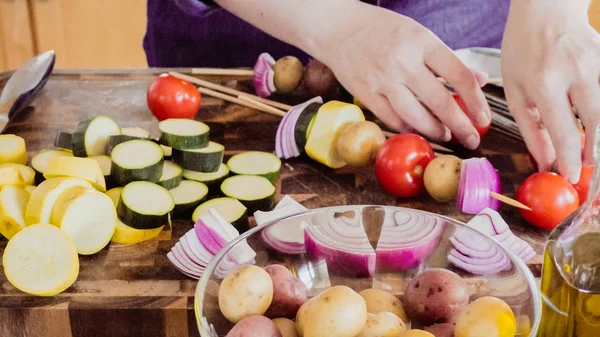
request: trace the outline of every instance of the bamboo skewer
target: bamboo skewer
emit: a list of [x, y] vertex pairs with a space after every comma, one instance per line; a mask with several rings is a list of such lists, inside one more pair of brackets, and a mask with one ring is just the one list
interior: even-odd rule
[[254, 75], [254, 71], [250, 69], [231, 69], [209, 68], [193, 68], [191, 73], [195, 75], [217, 75], [240, 76], [246, 76], [251, 77]]
[[273, 107], [256, 100], [255, 100], [244, 95], [239, 95], [238, 97], [239, 99], [247, 102], [257, 106], [261, 107], [267, 111], [271, 111], [269, 113], [282, 117], [286, 116], [286, 112]]
[[497, 193], [496, 192], [490, 191], [490, 196], [495, 199], [512, 206], [523, 209], [531, 211], [533, 210], [529, 207], [513, 199]]
[[262, 103], [282, 110], [287, 111], [292, 108], [292, 106], [250, 94], [234, 89], [190, 76], [183, 74], [175, 72], [169, 72], [170, 75], [186, 80], [190, 82], [206, 88], [212, 89], [216, 91], [222, 92], [236, 97], [241, 96], [245, 96], [253, 99]]
[[250, 102], [243, 100], [239, 98], [230, 96], [204, 87], [198, 87], [198, 91], [203, 94], [217, 98], [219, 98], [229, 102], [237, 104], [258, 110], [266, 113], [273, 114], [280, 116], [280, 110], [270, 107], [268, 107], [272, 109], [265, 109], [264, 107], [256, 105]]

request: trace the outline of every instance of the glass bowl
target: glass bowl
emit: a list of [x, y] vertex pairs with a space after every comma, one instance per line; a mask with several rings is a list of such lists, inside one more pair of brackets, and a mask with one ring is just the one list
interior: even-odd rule
[[[486, 296], [492, 296], [504, 300], [511, 308], [520, 327], [515, 336], [536, 336], [541, 316], [540, 294], [533, 275], [524, 262], [497, 241], [474, 230], [459, 221], [429, 212], [399, 207], [362, 205], [358, 206], [338, 206], [311, 210], [270, 222], [247, 231], [231, 242], [217, 254], [205, 270], [196, 288], [195, 301], [195, 315], [201, 337], [225, 336], [234, 325], [225, 318], [219, 310], [218, 299], [219, 286], [226, 273], [236, 267], [226, 256], [232, 249], [246, 243], [257, 253], [252, 263], [261, 267], [273, 264], [282, 264], [306, 285], [308, 299], [330, 287], [341, 285], [350, 287], [357, 292], [370, 288], [377, 288], [391, 293], [405, 303], [404, 296], [406, 285], [417, 275], [429, 269], [442, 268], [455, 272], [465, 280], [470, 290], [470, 301]], [[306, 246], [300, 243], [305, 232], [320, 233], [321, 238], [346, 226], [349, 232], [362, 228], [372, 246], [381, 247], [399, 242], [410, 236], [422, 239], [412, 249], [403, 251], [397, 249], [393, 254], [386, 254], [383, 248], [376, 255], [366, 259], [364, 254], [350, 255], [359, 249], [360, 243], [352, 244], [356, 238], [348, 239], [351, 243], [342, 247], [349, 253], [332, 252], [322, 248], [318, 254], [311, 240], [306, 241]], [[453, 240], [459, 231], [463, 240], [467, 236], [471, 245], [477, 242], [477, 248], [487, 244], [504, 256], [505, 262], [503, 270], [485, 274], [475, 271], [471, 273], [457, 267], [452, 261]], [[295, 254], [282, 253], [274, 248], [266, 231], [285, 233], [300, 240], [289, 249]], [[402, 229], [401, 234], [390, 235], [393, 231], [386, 227], [391, 221]], [[418, 323], [411, 323], [412, 328], [423, 329]], [[340, 224], [335, 226], [326, 223]]]

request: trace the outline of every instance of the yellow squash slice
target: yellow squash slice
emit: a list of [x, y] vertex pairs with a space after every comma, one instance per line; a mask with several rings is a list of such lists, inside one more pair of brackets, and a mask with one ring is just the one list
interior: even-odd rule
[[33, 191], [37, 188], [37, 186], [31, 185], [27, 185], [23, 187], [30, 193], [30, 194], [34, 192]]
[[346, 165], [346, 162], [338, 155], [336, 147], [336, 141], [344, 126], [348, 123], [356, 122], [365, 120], [364, 114], [358, 106], [351, 104], [338, 101], [329, 101], [321, 106], [315, 118], [313, 126], [306, 143], [305, 150], [308, 156], [314, 160], [334, 169], [340, 168]]
[[35, 182], [35, 171], [30, 167], [25, 165], [12, 163], [7, 163], [5, 164], [0, 164], [0, 171], [5, 168], [12, 168], [18, 170], [21, 180], [22, 181], [24, 185], [33, 185]]
[[25, 182], [22, 177], [19, 169], [18, 168], [10, 167], [6, 167], [4, 168], [0, 168], [0, 188], [5, 185], [25, 185]]
[[27, 204], [30, 198], [30, 193], [26, 190], [24, 186], [12, 185], [6, 185], [0, 191], [0, 234], [10, 240], [12, 237], [26, 226], [25, 215]]
[[90, 255], [96, 253], [105, 247], [109, 242], [114, 233], [117, 220], [117, 215], [115, 207], [110, 197], [105, 194], [92, 189], [87, 189], [80, 186], [75, 186], [66, 190], [57, 200], [52, 213], [52, 222], [60, 228], [72, 239], [79, 254], [84, 255]]
[[25, 165], [27, 164], [28, 158], [25, 141], [22, 137], [17, 136], [13, 134], [6, 134], [4, 135], [0, 135], [0, 164], [7, 163], [13, 163]]
[[[133, 228], [128, 226], [118, 219], [117, 220], [116, 228], [111, 241], [115, 243], [126, 244], [137, 244], [149, 240], [158, 236], [164, 228], [163, 226], [153, 229], [142, 230]], [[122, 189], [121, 187], [117, 187], [105, 192], [112, 200], [116, 208], [119, 201]]]
[[79, 262], [76, 250], [72, 241], [63, 231], [51, 225], [37, 224], [27, 227], [16, 234], [8, 243], [4, 251], [3, 260], [4, 272], [9, 282], [18, 289], [29, 294], [40, 296], [53, 296], [62, 292], [71, 286], [75, 281], [79, 273]]
[[48, 166], [44, 176], [46, 179], [60, 177], [71, 177], [85, 180], [91, 183], [94, 188], [101, 192], [105, 192], [106, 188], [105, 179], [102, 171], [97, 161], [88, 158], [76, 157], [54, 157], [48, 162]]
[[27, 206], [26, 215], [26, 223], [30, 225], [33, 224], [51, 224], [51, 219], [52, 211], [57, 200], [64, 191], [69, 188], [75, 186], [80, 186], [91, 189], [92, 185], [88, 182], [81, 179], [65, 177], [61, 177], [59, 178], [53, 178], [43, 181], [31, 194], [31, 196]]

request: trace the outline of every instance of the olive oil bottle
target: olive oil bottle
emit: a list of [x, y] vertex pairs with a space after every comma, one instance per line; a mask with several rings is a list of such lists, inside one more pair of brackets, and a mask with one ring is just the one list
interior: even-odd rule
[[541, 287], [542, 305], [542, 317], [537, 335], [539, 337], [600, 337], [600, 178], [600, 125], [595, 131], [594, 159], [595, 163], [595, 168], [590, 185], [587, 200], [582, 206], [553, 230], [546, 243], [542, 273]]

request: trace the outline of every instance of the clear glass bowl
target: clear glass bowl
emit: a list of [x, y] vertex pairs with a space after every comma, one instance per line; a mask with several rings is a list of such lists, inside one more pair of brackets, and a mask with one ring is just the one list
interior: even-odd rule
[[[223, 268], [232, 263], [225, 258], [228, 252], [244, 240], [256, 253], [254, 264], [262, 267], [272, 264], [283, 264], [307, 286], [307, 294], [309, 299], [331, 286], [342, 285], [347, 286], [358, 292], [368, 288], [377, 288], [395, 294], [402, 302], [406, 284], [418, 274], [431, 268], [444, 268], [457, 273], [467, 282], [471, 291], [471, 301], [484, 296], [494, 296], [508, 303], [519, 321], [525, 320], [527, 328], [515, 336], [535, 336], [541, 319], [541, 306], [540, 293], [533, 275], [525, 263], [495, 240], [476, 231], [456, 220], [429, 212], [399, 207], [362, 205], [364, 206], [340, 206], [317, 209], [294, 215], [253, 228], [232, 241], [218, 253], [207, 267], [197, 286], [195, 297], [195, 315], [201, 337], [225, 336], [233, 326], [220, 312], [218, 304], [218, 292], [220, 283], [224, 277]], [[355, 261], [343, 264], [346, 259], [338, 257], [330, 259], [310, 258], [307, 253], [295, 254], [285, 254], [275, 251], [263, 238], [262, 232], [266, 229], [298, 228], [301, 223], [310, 226], [319, 226], [328, 221], [343, 221], [348, 225], [362, 226], [369, 237], [379, 237], [384, 219], [397, 215], [401, 218], [414, 217], [419, 219], [403, 229], [413, 234], [428, 230], [430, 243], [403, 255], [401, 260], [396, 259], [396, 263], [387, 263], [388, 268], [382, 268], [378, 261], [370, 276], [365, 274], [366, 267]], [[454, 247], [450, 239], [458, 231], [466, 231], [474, 241], [493, 246], [508, 257], [507, 268], [500, 272], [482, 275], [470, 273], [456, 267], [449, 261], [448, 256]], [[412, 328], [422, 328], [413, 324]]]

